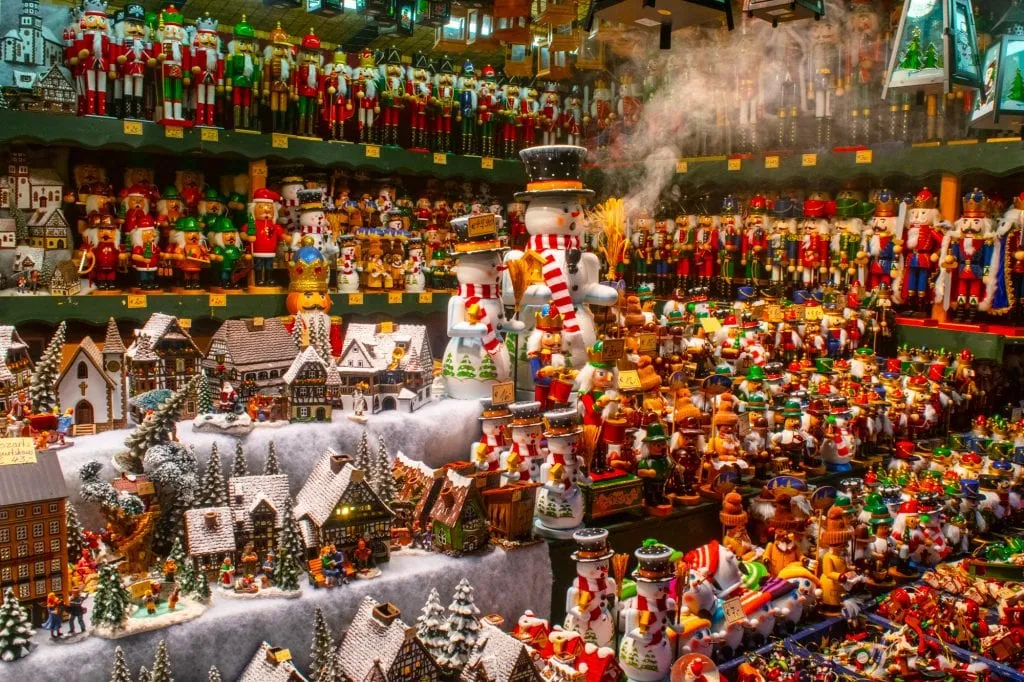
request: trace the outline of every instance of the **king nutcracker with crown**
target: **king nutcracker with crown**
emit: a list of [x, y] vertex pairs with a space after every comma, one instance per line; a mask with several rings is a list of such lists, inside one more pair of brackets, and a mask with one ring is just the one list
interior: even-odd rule
[[994, 238], [994, 226], [989, 214], [989, 203], [984, 193], [976, 188], [963, 196], [963, 215], [943, 237], [939, 260], [940, 272], [935, 284], [936, 300], [946, 309], [952, 308], [954, 318], [961, 321], [973, 322], [981, 305], [990, 306], [993, 281], [989, 274], [994, 258], [1000, 255], [999, 244]]
[[898, 203], [891, 190], [883, 189], [876, 195], [873, 215], [870, 228], [865, 235], [868, 253], [867, 282], [869, 291], [874, 291], [883, 283], [891, 289], [893, 282], [893, 273], [899, 271], [897, 264], [903, 249], [899, 230]]
[[330, 317], [331, 302], [328, 283], [330, 271], [330, 263], [313, 244], [313, 237], [306, 236], [288, 264], [289, 276], [289, 288], [285, 303], [291, 318], [285, 322], [286, 328], [294, 334], [294, 325], [300, 325], [301, 336], [307, 339], [312, 339], [325, 332], [330, 341], [332, 355], [340, 355], [342, 338], [340, 317]]
[[578, 547], [570, 556], [576, 564], [576, 577], [566, 594], [566, 616], [563, 629], [580, 634], [585, 642], [594, 644], [599, 647], [613, 647], [616, 639], [616, 615], [618, 604], [616, 580], [609, 576], [610, 560], [614, 553], [608, 542], [609, 532], [603, 528], [586, 528], [576, 531], [572, 536]]
[[220, 40], [217, 33], [218, 21], [210, 17], [208, 13], [195, 21], [195, 35], [192, 42], [191, 55], [195, 109], [194, 123], [198, 126], [215, 126], [217, 121], [217, 107], [218, 97], [224, 88], [224, 62], [220, 49]]
[[193, 123], [185, 118], [183, 111], [184, 89], [191, 84], [191, 51], [185, 43], [187, 37], [180, 12], [173, 5], [159, 14], [157, 53], [157, 59], [160, 64], [161, 94], [161, 107], [162, 117], [158, 122], [164, 125], [189, 126]]
[[302, 38], [298, 55], [298, 66], [293, 77], [292, 88], [293, 97], [297, 98], [295, 131], [297, 135], [311, 137], [317, 135], [320, 109], [324, 103], [323, 94], [323, 58], [320, 39], [312, 29]]
[[110, 34], [106, 0], [84, 0], [82, 7], [83, 11], [80, 21], [80, 30], [76, 37], [69, 61], [69, 67], [84, 86], [85, 102], [84, 115], [107, 116], [107, 78], [117, 79], [116, 63], [117, 47]]
[[233, 27], [233, 37], [228, 46], [228, 55], [225, 64], [225, 91], [231, 95], [231, 113], [228, 118], [233, 129], [261, 128], [255, 112], [255, 105], [260, 93], [261, 71], [262, 63], [254, 31], [243, 13], [242, 20]]
[[939, 200], [926, 186], [915, 196], [907, 217], [904, 270], [901, 299], [908, 309], [927, 315], [930, 311], [933, 298], [932, 275], [936, 268], [943, 235], [940, 225], [941, 220], [937, 206]]
[[353, 71], [351, 79], [351, 91], [354, 102], [353, 106], [358, 109], [358, 142], [366, 143], [371, 140], [376, 116], [380, 111], [377, 76], [376, 59], [373, 52], [365, 48], [359, 53], [359, 66]]
[[285, 133], [292, 132], [290, 124], [293, 74], [296, 70], [296, 65], [289, 36], [278, 21], [276, 28], [269, 33], [269, 43], [264, 49], [264, 66], [262, 72], [263, 81], [261, 88], [262, 97], [269, 104], [271, 132]]

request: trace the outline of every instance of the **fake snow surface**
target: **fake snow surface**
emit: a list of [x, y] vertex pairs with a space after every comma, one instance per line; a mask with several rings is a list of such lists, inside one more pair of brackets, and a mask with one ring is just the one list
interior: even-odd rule
[[263, 641], [290, 650], [300, 671], [308, 671], [315, 607], [322, 608], [336, 644], [349, 624], [364, 596], [394, 603], [401, 611], [401, 619], [413, 626], [431, 587], [437, 587], [443, 604], [448, 604], [460, 579], [466, 577], [474, 586], [475, 601], [482, 614], [499, 613], [511, 624], [529, 607], [540, 617], [548, 617], [551, 598], [551, 566], [546, 545], [538, 544], [508, 552], [497, 550], [480, 555], [455, 558], [442, 555], [399, 551], [382, 568], [382, 574], [378, 579], [353, 581], [348, 585], [329, 589], [309, 587], [304, 575], [300, 599], [227, 599], [215, 588], [211, 605], [201, 617], [182, 626], [140, 633], [114, 641], [92, 636], [74, 644], [50, 640], [48, 633], [39, 629], [33, 639], [35, 645], [28, 657], [0, 666], [0, 679], [39, 682], [106, 682], [109, 678], [117, 645], [124, 649], [129, 668], [135, 672], [142, 665], [151, 668], [159, 640], [167, 640], [175, 682], [205, 682], [210, 665], [217, 665], [224, 680], [236, 680]]
[[[200, 617], [208, 607], [204, 604], [183, 597], [174, 611], [169, 611], [166, 601], [161, 602], [152, 616], [144, 607], [137, 608], [126, 620], [123, 628], [116, 629], [104, 626], [88, 629], [89, 633], [105, 639], [119, 639], [155, 630], [161, 630], [169, 626], [190, 621]], [[88, 623], [89, 614], [85, 616]], [[87, 601], [86, 608], [90, 608]]]

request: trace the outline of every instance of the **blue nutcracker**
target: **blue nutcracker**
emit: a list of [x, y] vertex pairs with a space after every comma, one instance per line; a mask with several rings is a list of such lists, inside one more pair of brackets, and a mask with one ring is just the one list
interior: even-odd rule
[[478, 86], [474, 66], [470, 61], [466, 61], [463, 67], [463, 75], [459, 78], [457, 87], [458, 93], [458, 107], [457, 120], [461, 122], [461, 135], [462, 141], [461, 154], [475, 154], [476, 140], [476, 125], [478, 98]]

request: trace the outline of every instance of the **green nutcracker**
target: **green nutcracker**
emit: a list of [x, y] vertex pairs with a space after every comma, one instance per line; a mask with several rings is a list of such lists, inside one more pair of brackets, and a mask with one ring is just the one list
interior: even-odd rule
[[643, 455], [637, 465], [637, 475], [642, 479], [645, 511], [653, 515], [663, 515], [671, 511], [671, 504], [665, 493], [665, 487], [672, 465], [667, 455], [668, 439], [663, 426], [659, 421], [647, 427], [646, 435], [643, 440]]
[[249, 254], [244, 253], [241, 247], [238, 231], [227, 216], [219, 216], [216, 220], [212, 231], [214, 248], [210, 254], [211, 264], [220, 286], [225, 289], [237, 288], [240, 277], [234, 277], [235, 272], [245, 265], [245, 261], [252, 258]]
[[253, 29], [243, 13], [242, 20], [233, 28], [233, 37], [228, 46], [228, 55], [225, 65], [225, 82], [226, 90], [231, 96], [232, 108], [231, 127], [235, 129], [259, 129], [260, 125], [256, 113], [256, 103], [260, 93], [261, 71], [262, 64], [260, 59], [258, 43]]
[[767, 201], [763, 195], [757, 194], [750, 199], [748, 206], [748, 213], [743, 234], [741, 248], [741, 263], [745, 268], [745, 276], [748, 283], [762, 286], [767, 283], [769, 271], [768, 267], [769, 245], [769, 217], [767, 213]]
[[867, 254], [869, 237], [864, 221], [873, 214], [873, 204], [862, 201], [858, 193], [846, 190], [839, 193], [836, 200], [836, 217], [831, 248], [832, 281], [836, 286], [845, 285], [855, 281], [866, 281]]
[[717, 293], [722, 296], [732, 296], [732, 284], [741, 274], [740, 267], [743, 239], [742, 219], [739, 201], [736, 197], [729, 195], [724, 198], [720, 217], [719, 230], [720, 250], [718, 256], [720, 265], [718, 283], [720, 288]]

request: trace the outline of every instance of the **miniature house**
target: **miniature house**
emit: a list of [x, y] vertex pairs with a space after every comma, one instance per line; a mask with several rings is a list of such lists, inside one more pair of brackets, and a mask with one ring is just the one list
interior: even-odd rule
[[275, 546], [278, 533], [285, 523], [284, 511], [289, 492], [288, 476], [284, 474], [236, 477], [228, 479], [228, 503], [233, 517], [236, 549], [241, 550], [251, 542], [258, 555], [263, 556]]
[[0, 325], [0, 415], [7, 415], [11, 407], [11, 401], [16, 398], [20, 392], [24, 392], [26, 400], [29, 386], [34, 365], [29, 354], [28, 346], [21, 338], [13, 326], [7, 325]]
[[452, 471], [463, 476], [472, 476], [477, 470], [476, 465], [470, 462], [462, 461], [448, 463], [437, 469], [432, 469], [421, 462], [417, 462], [418, 477], [422, 478], [421, 482], [416, 484], [418, 488], [413, 516], [414, 523], [421, 529], [427, 530], [431, 527], [430, 515], [446, 481], [448, 471]]
[[483, 491], [490, 534], [494, 540], [510, 543], [523, 542], [531, 537], [534, 510], [537, 491], [540, 483], [519, 481], [503, 486], [490, 488]]
[[62, 409], [73, 409], [75, 435], [126, 427], [127, 421], [127, 411], [126, 378], [124, 366], [125, 349], [114, 320], [109, 319], [105, 339], [100, 347], [87, 336], [78, 344], [65, 344], [61, 367], [56, 384], [57, 397]]
[[55, 170], [50, 168], [30, 168], [25, 153], [16, 152], [10, 154], [7, 179], [7, 185], [14, 189], [14, 200], [11, 207], [26, 211], [34, 211], [38, 209], [60, 209], [63, 199], [63, 182]]
[[524, 643], [484, 619], [480, 630], [477, 651], [471, 656], [459, 677], [459, 682], [542, 682], [542, 677], [533, 662], [529, 647]]
[[484, 505], [475, 480], [449, 470], [430, 514], [432, 543], [435, 550], [453, 554], [460, 554], [481, 549], [487, 545], [489, 537], [488, 527]]
[[66, 114], [75, 113], [77, 101], [77, 92], [67, 70], [59, 64], [55, 64], [37, 80], [33, 89], [33, 95], [37, 100], [39, 109], [48, 112]]
[[345, 341], [338, 364], [342, 402], [346, 410], [352, 410], [351, 399], [354, 388], [361, 383], [366, 384], [365, 397], [372, 413], [395, 409], [405, 412], [413, 412], [430, 401], [430, 386], [433, 376], [433, 360], [424, 325], [384, 323], [379, 324], [361, 323], [350, 323], [346, 332]]
[[231, 509], [227, 506], [192, 509], [185, 512], [186, 551], [190, 557], [198, 562], [201, 569], [209, 574], [215, 571], [225, 555], [232, 556], [232, 561], [236, 553], [236, 543]]
[[[130, 397], [156, 389], [175, 391], [185, 386], [201, 369], [200, 365], [203, 355], [188, 332], [174, 316], [155, 312], [142, 328], [136, 331], [135, 337], [126, 352]], [[190, 399], [187, 403], [182, 418], [195, 417], [195, 401]]]
[[390, 535], [394, 513], [374, 492], [365, 479], [364, 473], [351, 465], [348, 457], [328, 448], [317, 462], [297, 496], [294, 514], [299, 523], [308, 556], [314, 557], [321, 546], [332, 545], [343, 552], [356, 547], [358, 540], [366, 539], [373, 550], [376, 561], [388, 561], [390, 554]]
[[54, 271], [49, 282], [49, 290], [51, 295], [56, 296], [71, 296], [78, 295], [81, 291], [81, 279], [78, 273], [77, 265], [71, 260], [65, 260], [56, 264]]
[[271, 646], [264, 640], [236, 682], [307, 682], [307, 678], [299, 673], [292, 661], [290, 650]]
[[362, 601], [357, 612], [337, 649], [336, 659], [338, 671], [350, 682], [437, 682], [441, 677], [440, 668], [416, 635], [416, 628], [409, 626], [401, 620], [399, 608], [389, 603], [380, 604], [367, 595]]
[[328, 365], [312, 346], [308, 346], [296, 356], [283, 377], [290, 421], [309, 422], [327, 422], [331, 421], [332, 407], [327, 395], [327, 381]]
[[240, 397], [246, 399], [256, 394], [274, 396], [283, 394], [285, 387], [284, 376], [298, 354], [295, 344], [280, 319], [273, 318], [251, 318], [225, 321], [211, 339], [210, 346], [201, 364], [210, 378], [219, 381], [227, 380], [236, 388]]

